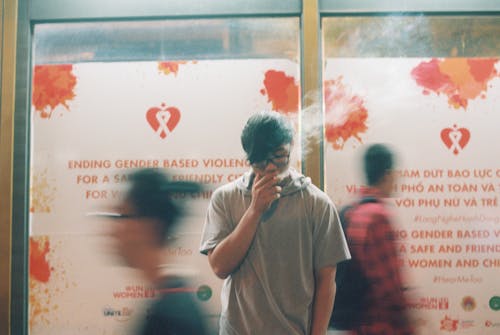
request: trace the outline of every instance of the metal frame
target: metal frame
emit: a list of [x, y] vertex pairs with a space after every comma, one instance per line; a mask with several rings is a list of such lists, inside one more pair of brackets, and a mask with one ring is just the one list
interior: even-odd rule
[[13, 142], [15, 96], [16, 68], [17, 1], [2, 1], [0, 3], [1, 32], [0, 36], [1, 60], [1, 77], [0, 152], [0, 192], [2, 196], [0, 203], [0, 318], [0, 333], [9, 334], [11, 327], [10, 323], [11, 313], [10, 306], [12, 299], [11, 292], [12, 238], [12, 221], [13, 199], [12, 195], [13, 183], [12, 179], [13, 169], [13, 158], [12, 154]]
[[323, 158], [322, 154], [323, 140], [321, 97], [322, 78], [320, 26], [322, 16], [391, 15], [418, 13], [427, 15], [438, 14], [464, 15], [481, 13], [498, 15], [500, 11], [500, 2], [488, 0], [404, 0], [400, 1], [384, 0], [252, 0], [205, 1], [201, 0], [178, 0], [174, 1], [156, 0], [0, 0], [1, 34], [1, 78], [2, 82], [0, 144], [0, 192], [3, 196], [0, 205], [0, 334], [28, 334], [28, 265], [29, 121], [31, 38], [33, 24], [43, 22], [76, 22], [98, 20], [131, 20], [155, 18], [197, 18], [216, 17], [301, 16], [301, 42], [302, 118], [314, 118], [319, 126], [311, 141], [302, 143], [304, 155], [304, 172], [311, 177], [315, 184], [323, 189]]
[[31, 0], [32, 4], [31, 21], [36, 22], [41, 21], [76, 20], [80, 21], [89, 19], [93, 20], [137, 18], [145, 19], [158, 17], [167, 18], [225, 16], [242, 16], [300, 15], [302, 0], [254, 0], [250, 1], [246, 0], [217, 1], [189, 0], [168, 1], [162, 0], [145, 0], [141, 1], [131, 0]]
[[346, 14], [350, 15], [364, 13], [428, 13], [437, 13], [442, 14], [451, 12], [469, 14], [477, 12], [490, 12], [500, 11], [500, 2], [489, 0], [403, 0], [399, 1], [391, 0], [320, 0], [320, 4], [319, 9], [322, 14]]
[[16, 73], [14, 123], [13, 170], [12, 241], [11, 294], [12, 298], [11, 309], [12, 334], [28, 334], [28, 308], [29, 294], [28, 289], [29, 279], [28, 258], [29, 238], [28, 234], [29, 202], [29, 153], [30, 147], [29, 128], [31, 81], [31, 33], [29, 23], [29, 2], [24, 0], [17, 0], [18, 6], [18, 24], [16, 54]]
[[[305, 175], [309, 176], [314, 184], [323, 190], [323, 157], [322, 153], [323, 139], [323, 130], [321, 126], [323, 118], [322, 105], [322, 94], [321, 90], [322, 84], [322, 78], [320, 32], [320, 17], [318, 7], [318, 0], [303, 0], [302, 27], [301, 67], [302, 73], [302, 112], [300, 116], [303, 125], [308, 122], [307, 134], [304, 133], [304, 127], [300, 127], [302, 131], [303, 167], [303, 171]], [[314, 126], [310, 127], [308, 120], [314, 120]]]

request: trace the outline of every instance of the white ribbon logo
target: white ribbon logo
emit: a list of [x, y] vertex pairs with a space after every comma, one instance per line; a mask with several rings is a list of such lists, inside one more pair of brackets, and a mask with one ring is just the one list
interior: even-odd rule
[[164, 135], [163, 137], [167, 136], [170, 132], [167, 125], [169, 120], [170, 120], [171, 114], [169, 111], [160, 111], [156, 114], [156, 118], [159, 124], [158, 128], [155, 133], [161, 136], [163, 131]]
[[462, 133], [458, 130], [456, 128], [450, 133], [449, 137], [451, 141], [451, 144], [450, 149], [453, 149], [453, 152], [456, 154], [462, 150], [462, 148], [460, 144], [460, 140], [462, 137]]

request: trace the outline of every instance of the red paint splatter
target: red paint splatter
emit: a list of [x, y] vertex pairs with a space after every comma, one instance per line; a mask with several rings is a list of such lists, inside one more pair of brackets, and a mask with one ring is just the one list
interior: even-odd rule
[[30, 257], [29, 261], [29, 266], [30, 276], [34, 279], [40, 282], [46, 283], [50, 280], [51, 270], [52, 270], [48, 261], [47, 256], [50, 250], [50, 244], [48, 239], [42, 239], [38, 240], [30, 237], [30, 246], [29, 253]]
[[498, 59], [490, 58], [492, 59], [467, 59], [467, 63], [469, 64], [471, 74], [477, 82], [486, 82], [498, 75], [498, 74], [495, 68], [495, 65]]
[[364, 105], [364, 100], [360, 97], [351, 93], [342, 82], [342, 76], [337, 79], [325, 81], [324, 85], [325, 105], [325, 138], [332, 145], [335, 150], [342, 150], [347, 140], [353, 137], [362, 144], [361, 134], [366, 132], [367, 128], [366, 122], [368, 117], [368, 112]]
[[412, 70], [411, 74], [417, 83], [419, 85], [423, 87], [429, 92], [428, 90], [434, 91], [438, 93], [446, 91], [447, 87], [452, 85], [450, 78], [439, 71], [439, 64], [437, 59], [433, 59], [428, 62], [424, 62], [420, 63], [417, 67]]
[[34, 173], [31, 180], [30, 197], [30, 213], [51, 213], [51, 208], [56, 196], [56, 187], [52, 186], [54, 182], [53, 180], [49, 180], [48, 176], [47, 169], [39, 173]]
[[34, 72], [33, 87], [32, 103], [36, 111], [39, 111], [41, 118], [50, 118], [53, 111], [58, 105], [63, 105], [68, 111], [69, 109], [67, 102], [73, 99], [75, 95], [73, 91], [76, 85], [77, 79], [72, 73], [73, 65], [69, 64], [65, 64], [61, 65], [41, 65], [35, 66]]
[[186, 61], [167, 61], [163, 62], [158, 62], [158, 67], [159, 71], [164, 73], [165, 75], [174, 74], [176, 77], [179, 70], [179, 66], [182, 64], [186, 64], [188, 62]]
[[268, 102], [272, 102], [272, 108], [274, 111], [281, 112], [285, 114], [294, 113], [298, 112], [299, 106], [299, 87], [295, 82], [295, 78], [291, 76], [287, 76], [283, 71], [269, 70], [265, 73], [265, 78], [263, 82], [265, 88], [260, 91], [263, 95], [268, 95]]
[[[29, 296], [29, 323], [30, 331], [34, 331], [35, 327], [42, 327], [49, 330], [53, 321], [58, 322], [61, 297], [64, 292], [69, 288], [69, 282], [66, 276], [67, 273], [66, 268], [67, 262], [63, 262], [56, 252], [61, 248], [61, 242], [54, 241], [46, 235], [30, 237], [30, 255]], [[50, 263], [47, 258], [50, 252]], [[66, 252], [64, 257], [68, 257]], [[72, 283], [76, 288], [76, 283]], [[64, 254], [60, 252], [59, 256]]]
[[457, 108], [461, 107], [465, 109], [466, 108], [468, 104], [467, 100], [462, 98], [459, 94], [454, 94], [450, 96], [448, 100], [449, 104], [454, 107]]
[[448, 102], [451, 107], [466, 109], [469, 101], [479, 97], [484, 99], [488, 82], [499, 75], [494, 66], [498, 60], [493, 58], [485, 59], [450, 58], [441, 60], [433, 59], [428, 62], [422, 62], [410, 72], [412, 76], [418, 84], [424, 88], [423, 94], [428, 95], [430, 91], [439, 95], [442, 93], [448, 97]]

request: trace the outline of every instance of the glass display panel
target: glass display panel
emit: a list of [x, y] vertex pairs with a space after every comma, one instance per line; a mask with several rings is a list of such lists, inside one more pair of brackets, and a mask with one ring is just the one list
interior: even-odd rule
[[87, 0], [83, 3], [69, 0], [30, 0], [31, 20], [38, 22], [46, 22], [52, 20], [61, 20], [82, 21], [88, 19], [96, 20], [100, 19], [121, 18], [119, 19], [135, 17], [148, 18], [158, 17], [169, 18], [219, 16], [219, 17], [242, 16], [300, 15], [301, 5], [301, 0], [290, 0], [286, 1], [276, 0], [255, 0], [251, 1], [243, 0], [222, 1], [178, 0], [145, 0], [138, 2], [134, 0]]
[[35, 26], [34, 51], [36, 64], [107, 61], [128, 61], [204, 59], [279, 58], [297, 59], [298, 35], [298, 20], [294, 18], [230, 18], [226, 19], [203, 19], [136, 21], [123, 21], [41, 24]]
[[435, 16], [417, 15], [395, 16], [378, 16], [328, 17], [322, 20], [323, 47], [325, 59], [348, 57], [356, 58], [367, 57], [497, 57], [500, 49], [500, 18], [496, 16]]
[[[220, 291], [222, 283], [211, 271], [206, 257], [198, 252], [205, 213], [212, 191], [218, 186], [233, 180], [249, 169], [240, 141], [240, 133], [248, 116], [262, 110], [272, 110], [288, 115], [298, 130], [300, 102], [299, 20], [295, 18], [257, 19], [242, 19], [67, 23], [35, 25], [31, 111], [29, 328], [31, 334], [122, 334], [135, 328], [147, 314], [147, 307], [158, 292], [137, 273], [118, 261], [110, 252], [109, 219], [93, 216], [97, 212], [109, 211], [122, 194], [127, 172], [134, 168], [155, 167], [168, 170], [173, 180], [197, 181], [204, 185], [204, 190], [190, 197], [188, 215], [177, 233], [175, 242], [168, 247], [166, 269], [188, 277], [210, 324], [215, 326], [218, 321]], [[300, 170], [300, 150], [297, 146], [292, 153], [292, 165]]]
[[354, 201], [366, 183], [361, 162], [364, 149], [371, 143], [387, 143], [397, 153], [396, 180], [392, 196], [386, 201], [394, 214], [395, 234], [402, 272], [409, 290], [409, 308], [419, 334], [445, 334], [456, 331], [473, 334], [495, 334], [499, 328], [492, 327], [498, 310], [499, 233], [500, 207], [498, 196], [500, 188], [500, 160], [493, 147], [500, 139], [497, 129], [500, 118], [497, 112], [500, 95], [500, 16], [387, 16], [326, 17], [322, 18], [324, 61], [323, 65], [325, 182], [327, 193], [339, 207]]

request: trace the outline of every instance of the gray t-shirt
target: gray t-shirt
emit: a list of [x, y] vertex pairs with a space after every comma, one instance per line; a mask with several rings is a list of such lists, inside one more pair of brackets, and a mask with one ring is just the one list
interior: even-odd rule
[[[329, 266], [335, 266], [338, 262], [350, 258], [348, 249], [335, 207], [327, 195], [311, 183], [309, 179], [290, 168], [290, 176], [282, 190], [281, 196], [263, 216], [247, 255], [237, 269], [225, 280], [221, 295], [222, 307], [220, 323], [220, 335], [229, 335], [254, 334], [259, 335], [309, 335], [314, 294], [314, 270]], [[250, 171], [237, 180], [221, 187], [214, 191], [207, 213], [200, 249], [201, 253], [206, 254], [232, 232], [249, 206], [251, 200]]]

